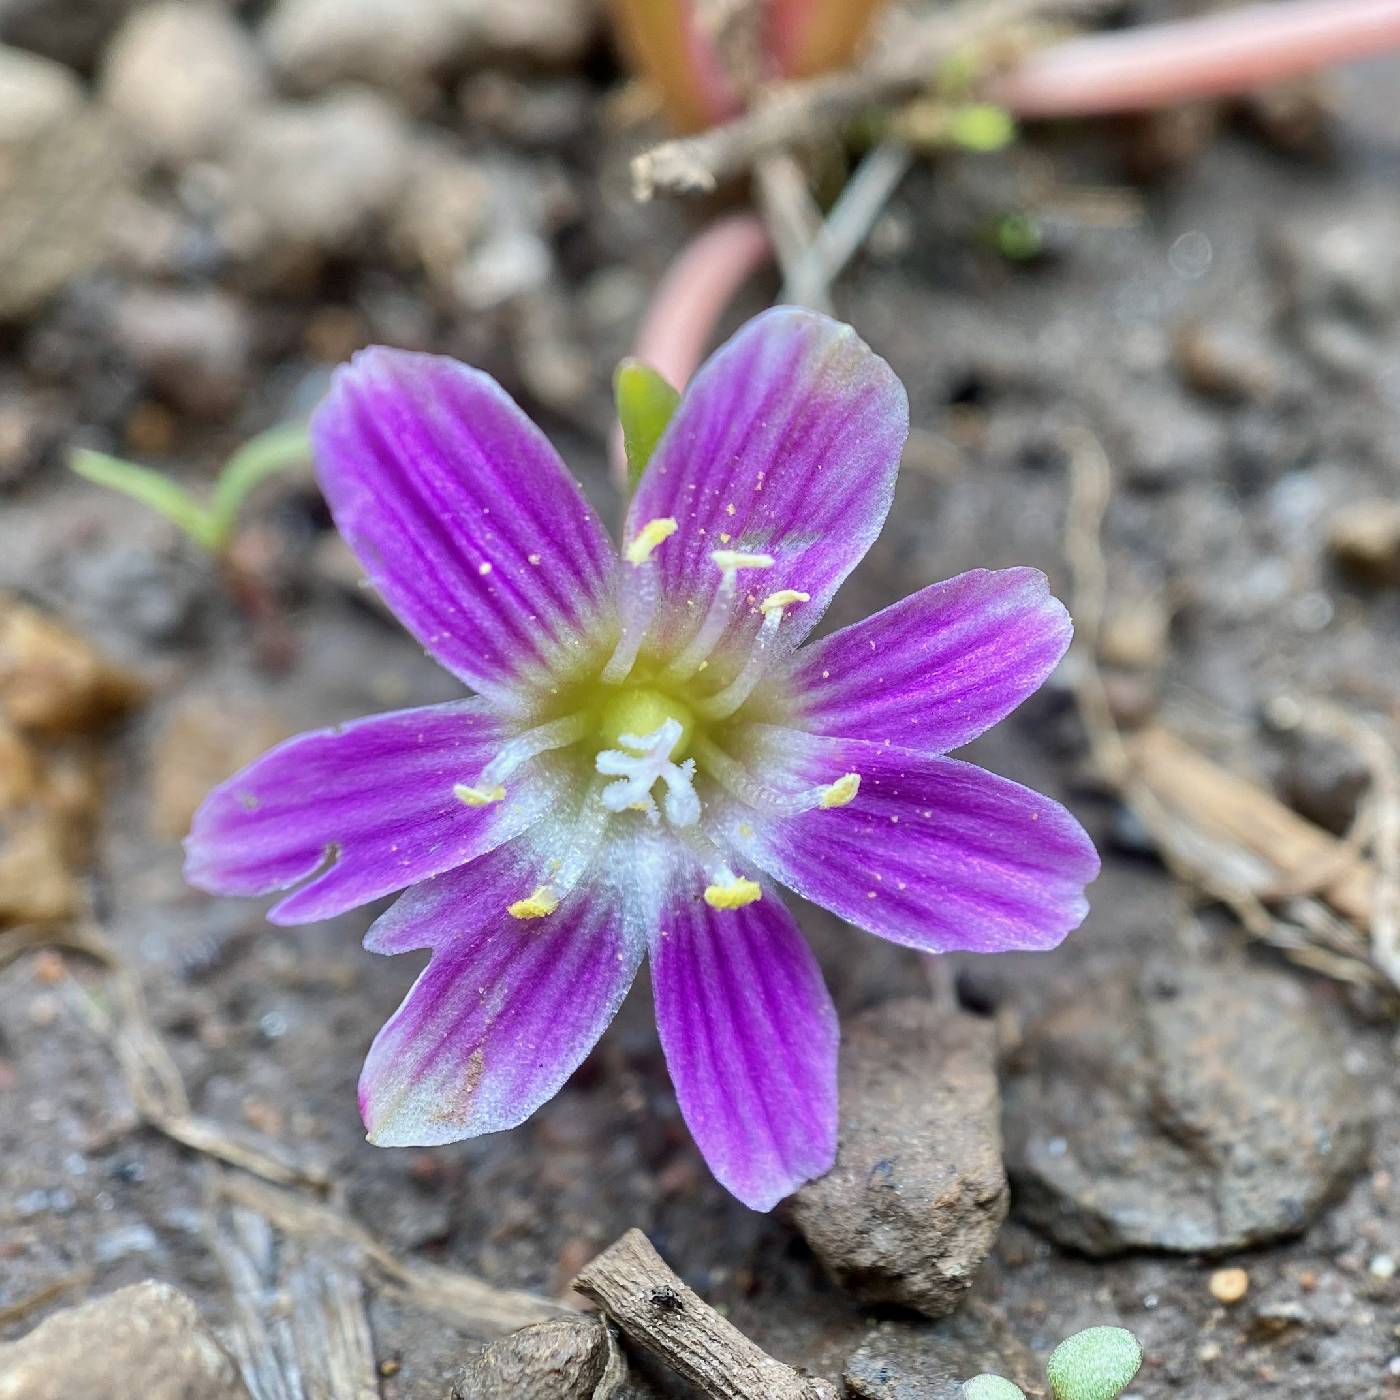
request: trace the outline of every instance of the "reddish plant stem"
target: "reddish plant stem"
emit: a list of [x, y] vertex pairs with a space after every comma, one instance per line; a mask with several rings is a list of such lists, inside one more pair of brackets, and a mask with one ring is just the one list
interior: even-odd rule
[[1061, 117], [1144, 110], [1245, 90], [1400, 46], [1400, 0], [1277, 0], [1185, 20], [1075, 38], [1032, 53], [991, 87], [990, 96], [1023, 117]]
[[[773, 250], [764, 224], [756, 214], [745, 212], [725, 216], [707, 226], [678, 256], [657, 285], [638, 332], [634, 353], [678, 389], [683, 389], [708, 349], [718, 323], [744, 282], [771, 259]], [[611, 445], [612, 466], [618, 481], [626, 481], [626, 464], [618, 429]]]

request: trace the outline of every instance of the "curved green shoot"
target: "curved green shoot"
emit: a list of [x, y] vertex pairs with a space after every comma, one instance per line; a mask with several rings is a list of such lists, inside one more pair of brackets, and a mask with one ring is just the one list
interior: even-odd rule
[[310, 459], [310, 439], [304, 424], [278, 426], [254, 437], [237, 450], [222, 469], [207, 504], [160, 471], [89, 449], [75, 449], [70, 459], [70, 469], [86, 480], [128, 496], [168, 519], [208, 553], [219, 555], [227, 548], [248, 495], [264, 480]]

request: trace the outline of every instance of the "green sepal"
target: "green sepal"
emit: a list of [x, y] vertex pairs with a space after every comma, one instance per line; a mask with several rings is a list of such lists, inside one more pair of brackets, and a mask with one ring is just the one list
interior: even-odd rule
[[621, 424], [628, 472], [629, 491], [635, 491], [656, 447], [678, 404], [681, 395], [654, 369], [636, 358], [628, 358], [619, 363], [614, 376], [614, 387], [617, 412]]
[[1142, 1349], [1133, 1334], [1124, 1328], [1099, 1326], [1076, 1333], [1061, 1343], [1052, 1354], [1047, 1365], [1047, 1374], [1055, 1400], [1112, 1400], [1123, 1392], [1135, 1377], [1142, 1364]]
[[985, 1373], [972, 1378], [963, 1385], [963, 1400], [1025, 1400], [1024, 1392], [1012, 1382], [998, 1375]]

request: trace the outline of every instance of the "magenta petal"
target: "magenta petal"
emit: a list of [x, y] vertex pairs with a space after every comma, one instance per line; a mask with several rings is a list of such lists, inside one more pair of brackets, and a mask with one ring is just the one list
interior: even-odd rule
[[662, 914], [662, 931], [652, 944], [651, 965], [659, 1033], [684, 1119], [717, 1180], [754, 1210], [767, 1211], [804, 1182], [827, 1171], [834, 1160], [837, 1126], [837, 1019], [818, 965], [795, 922], [771, 888], [758, 902], [737, 910], [717, 911], [703, 903], [699, 890], [672, 903]]
[[773, 820], [741, 812], [726, 819], [735, 850], [805, 897], [874, 934], [920, 950], [989, 952], [1052, 948], [1081, 923], [1088, 909], [1083, 889], [1099, 871], [1098, 853], [1080, 825], [1058, 802], [967, 763], [860, 742], [815, 739], [790, 732], [782, 739], [769, 738], [769, 763], [784, 763], [793, 787], [833, 780], [847, 771], [860, 774], [859, 792], [848, 805]]
[[371, 717], [288, 740], [212, 791], [196, 814], [186, 844], [186, 878], [199, 888], [220, 895], [251, 896], [289, 888], [324, 870], [270, 911], [272, 921], [291, 925], [327, 918], [474, 858], [528, 826], [548, 804], [549, 793], [540, 782], [517, 781], [505, 801], [471, 809], [453, 795], [454, 784], [473, 782], [503, 742], [501, 725], [482, 701], [472, 700]]
[[846, 326], [798, 307], [778, 307], [751, 320], [701, 367], [682, 398], [633, 499], [626, 530], [628, 540], [650, 519], [675, 517], [679, 530], [657, 549], [668, 644], [686, 640], [698, 626], [721, 579], [710, 552], [729, 549], [771, 554], [773, 567], [744, 574], [734, 613], [736, 620], [751, 611], [744, 592], [760, 597], [787, 588], [810, 594], [810, 601], [792, 607], [784, 624], [794, 639], [809, 632], [837, 589], [877, 536], [889, 509], [899, 457], [908, 431], [907, 396], [892, 370]]
[[579, 888], [546, 917], [522, 921], [505, 913], [506, 900], [522, 897], [518, 882], [525, 872], [517, 851], [508, 846], [407, 893], [378, 924], [366, 944], [376, 950], [430, 945], [433, 957], [402, 1004], [375, 1039], [360, 1078], [360, 1107], [371, 1141], [382, 1146], [429, 1146], [517, 1126], [558, 1091], [610, 1022], [634, 978], [645, 944], [619, 912], [612, 890]]
[[1045, 575], [1029, 567], [998, 571], [978, 570], [932, 585], [873, 616], [803, 648], [795, 660], [790, 689], [803, 708], [804, 726], [822, 734], [892, 744], [927, 754], [941, 754], [968, 742], [1003, 718], [1043, 683], [1068, 646], [1073, 629], [1066, 608], [1050, 593]]
[[321, 483], [340, 532], [355, 550], [371, 581], [398, 617], [439, 662], [477, 690], [503, 703], [520, 704], [512, 692], [519, 681], [565, 671], [596, 647], [609, 615], [615, 554], [605, 532], [548, 441], [492, 378], [450, 359], [377, 347], [361, 352], [339, 372], [311, 425]]

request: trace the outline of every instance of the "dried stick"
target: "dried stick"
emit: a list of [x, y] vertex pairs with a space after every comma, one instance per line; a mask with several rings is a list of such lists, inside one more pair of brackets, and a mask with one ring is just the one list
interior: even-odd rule
[[666, 1264], [640, 1230], [631, 1229], [576, 1277], [574, 1287], [601, 1307], [633, 1341], [653, 1352], [713, 1400], [833, 1400], [838, 1392], [825, 1381], [807, 1378], [766, 1354], [701, 1299]]
[[785, 268], [784, 300], [801, 305], [817, 305], [816, 296], [828, 296], [830, 285], [867, 239], [872, 228], [913, 162], [913, 153], [903, 142], [886, 138], [864, 157], [846, 184], [798, 265], [792, 269]]
[[[1099, 441], [1087, 428], [1075, 429], [1069, 458], [1070, 490], [1064, 548], [1071, 572], [1076, 696], [1096, 765], [1150, 832], [1165, 864], [1180, 883], [1226, 905], [1252, 935], [1270, 943], [1298, 964], [1357, 986], [1384, 983], [1385, 964], [1361, 936], [1387, 886], [1360, 854], [1358, 831], [1344, 842], [1315, 826], [1253, 784], [1210, 761], [1160, 727], [1128, 739], [1117, 728], [1098, 665], [1097, 652], [1107, 593], [1107, 568], [1102, 546], [1102, 528], [1112, 493], [1112, 471]], [[1327, 901], [1294, 895], [1282, 901], [1282, 918], [1265, 901], [1281, 899], [1281, 891], [1315, 890]]]
[[0, 933], [0, 968], [26, 951], [54, 948], [93, 959], [108, 971], [114, 1006], [112, 1011], [71, 983], [79, 1013], [110, 1046], [121, 1069], [134, 1108], [144, 1123], [184, 1146], [272, 1181], [321, 1187], [328, 1181], [323, 1166], [305, 1161], [274, 1140], [229, 1129], [192, 1111], [181, 1074], [152, 1022], [139, 981], [114, 944], [93, 924], [84, 927], [20, 926]]
[[986, 74], [982, 94], [1025, 117], [1070, 116], [1145, 109], [1246, 90], [1400, 45], [1400, 0], [1285, 0], [1118, 33], [1086, 35], [1046, 47], [1023, 57], [1016, 53], [1026, 21], [1106, 8], [1099, 0], [966, 0], [958, 8], [937, 14], [859, 70], [846, 70], [777, 86], [745, 115], [695, 136], [662, 144], [634, 159], [632, 171], [636, 197], [647, 200], [656, 192], [704, 193], [771, 153], [826, 139], [863, 112], [893, 106], [926, 92], [946, 61], [998, 47], [1016, 62], [1006, 72]]
[[230, 1203], [256, 1213], [290, 1238], [344, 1246], [360, 1270], [372, 1273], [420, 1307], [449, 1318], [468, 1331], [496, 1335], [570, 1312], [569, 1307], [523, 1291], [499, 1289], [473, 1276], [430, 1263], [400, 1260], [357, 1221], [332, 1205], [249, 1178], [220, 1173], [213, 1183], [214, 1204]]
[[635, 195], [644, 201], [658, 192], [705, 193], [765, 156], [823, 140], [865, 111], [902, 102], [925, 92], [943, 64], [1007, 39], [1009, 32], [1030, 19], [1105, 9], [1109, 0], [965, 0], [955, 8], [939, 13], [896, 37], [866, 69], [834, 71], [809, 80], [774, 85], [745, 116], [688, 138], [666, 142], [636, 157], [631, 164]]

